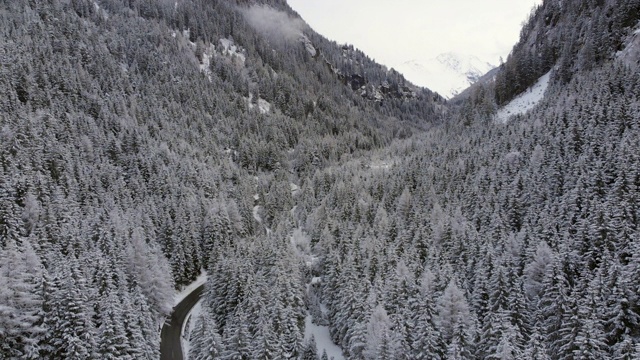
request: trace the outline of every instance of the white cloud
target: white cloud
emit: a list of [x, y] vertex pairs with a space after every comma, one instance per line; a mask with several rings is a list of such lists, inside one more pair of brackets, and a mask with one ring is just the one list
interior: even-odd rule
[[265, 5], [254, 5], [242, 11], [248, 23], [260, 33], [268, 37], [273, 42], [297, 40], [301, 34], [306, 25], [303, 21], [297, 18], [292, 18], [287, 14]]

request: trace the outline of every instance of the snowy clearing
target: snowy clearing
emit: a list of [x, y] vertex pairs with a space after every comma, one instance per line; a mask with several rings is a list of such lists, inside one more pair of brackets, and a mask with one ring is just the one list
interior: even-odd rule
[[207, 275], [204, 270], [199, 277], [192, 283], [185, 287], [180, 291], [174, 295], [174, 306], [175, 306], [187, 297], [194, 290], [200, 286], [206, 283], [207, 279]]
[[191, 41], [190, 38], [190, 29], [185, 29], [187, 30], [183, 30], [182, 33], [183, 37], [190, 46], [194, 49], [196, 48], [196, 43]]
[[182, 351], [184, 360], [188, 360], [189, 358], [190, 343], [191, 333], [195, 327], [195, 323], [201, 312], [202, 308], [202, 301], [198, 301], [187, 316], [187, 320], [183, 325], [181, 340]]
[[[253, 217], [258, 223], [262, 224], [263, 220], [260, 214], [260, 211], [261, 213], [263, 207], [259, 205], [255, 205], [257, 206], [254, 206], [252, 211]], [[271, 233], [271, 229], [265, 226], [265, 228], [267, 236], [269, 236]]]
[[258, 223], [262, 223], [262, 219], [259, 213], [261, 208], [261, 206], [257, 205], [253, 207], [253, 212], [252, 210], [253, 217]]
[[[271, 103], [261, 98], [258, 98], [257, 105], [259, 110], [261, 114], [265, 114], [270, 112], [271, 108]], [[249, 97], [244, 98], [248, 105], [249, 109], [253, 109], [255, 106], [255, 104], [253, 104], [253, 94], [249, 94]]]
[[211, 60], [215, 51], [215, 46], [210, 44], [209, 48], [204, 51], [202, 55], [202, 61], [200, 65], [200, 70], [209, 76], [210, 72], [210, 68]]
[[258, 105], [259, 111], [263, 114], [265, 114], [269, 112], [271, 108], [271, 104], [265, 100], [260, 98], [259, 100], [258, 98]]
[[530, 110], [541, 101], [548, 87], [551, 71], [541, 77], [533, 86], [515, 98], [508, 104], [499, 110], [495, 116], [495, 120], [502, 123], [506, 123], [511, 116], [523, 114]]
[[240, 59], [241, 63], [244, 64], [246, 60], [246, 56], [242, 53], [240, 48], [236, 45], [235, 45], [234, 41], [229, 39], [224, 38], [219, 40], [219, 42], [222, 48], [222, 54], [230, 57], [237, 56], [238, 59]]
[[309, 314], [305, 319], [305, 327], [304, 342], [308, 341], [312, 335], [314, 336], [316, 343], [318, 355], [322, 355], [325, 350], [329, 358], [333, 358], [336, 360], [343, 360], [344, 356], [341, 349], [331, 340], [329, 330], [327, 326], [319, 326], [312, 323], [312, 318]]

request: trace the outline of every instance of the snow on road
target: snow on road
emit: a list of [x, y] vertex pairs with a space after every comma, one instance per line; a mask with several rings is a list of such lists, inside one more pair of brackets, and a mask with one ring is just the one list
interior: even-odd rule
[[201, 312], [202, 308], [202, 301], [198, 301], [198, 302], [192, 309], [188, 316], [187, 320], [183, 325], [181, 340], [182, 351], [184, 360], [189, 360], [189, 355], [191, 334], [195, 326], [195, 323], [199, 316]]
[[207, 279], [207, 275], [204, 270], [199, 277], [192, 283], [188, 285], [182, 289], [174, 295], [174, 307], [178, 304], [188, 296], [194, 290], [200, 286], [206, 283]]
[[523, 114], [530, 110], [541, 101], [548, 87], [551, 71], [541, 77], [533, 86], [515, 98], [508, 104], [499, 110], [495, 116], [496, 121], [503, 123], [507, 122], [511, 116]]

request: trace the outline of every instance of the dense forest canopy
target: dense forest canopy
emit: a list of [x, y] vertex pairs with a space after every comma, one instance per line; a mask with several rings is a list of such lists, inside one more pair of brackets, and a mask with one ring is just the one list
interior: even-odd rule
[[[171, 311], [175, 289], [194, 280], [204, 270], [209, 275], [189, 354], [192, 359], [320, 359], [314, 341], [304, 341], [307, 323], [328, 327], [332, 340], [348, 359], [636, 359], [640, 357], [640, 73], [632, 61], [619, 61], [640, 21], [640, 3], [632, 1], [543, 1], [523, 28], [520, 40], [493, 80], [473, 89], [468, 98], [449, 104], [431, 91], [415, 87], [396, 72], [382, 67], [352, 46], [332, 43], [313, 31], [282, 1], [49, 0], [0, 3], [0, 359], [158, 359], [160, 327]], [[495, 111], [551, 70], [552, 83], [540, 105], [502, 125], [491, 121]]]

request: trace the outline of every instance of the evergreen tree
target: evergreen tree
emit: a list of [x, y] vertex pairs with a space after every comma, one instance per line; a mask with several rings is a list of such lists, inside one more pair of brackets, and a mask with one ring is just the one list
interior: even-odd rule
[[189, 358], [196, 360], [210, 360], [219, 359], [223, 352], [222, 338], [219, 333], [216, 324], [207, 308], [203, 308], [196, 320], [194, 328], [191, 334], [191, 346], [189, 350]]
[[317, 347], [314, 335], [312, 335], [310, 339], [307, 342], [301, 355], [300, 359], [303, 360], [317, 360], [319, 359], [317, 353]]
[[38, 358], [40, 342], [44, 334], [42, 306], [43, 301], [42, 294], [43, 268], [28, 239], [22, 239], [19, 245], [14, 239], [7, 239], [5, 247], [0, 253], [0, 297], [2, 305], [0, 307], [0, 338], [2, 342], [1, 350], [2, 357], [31, 359]]

